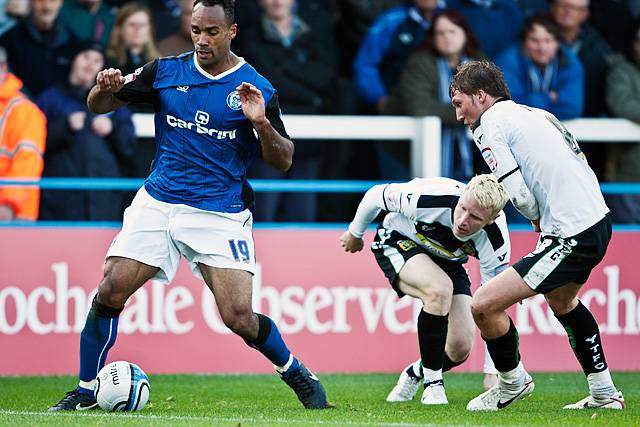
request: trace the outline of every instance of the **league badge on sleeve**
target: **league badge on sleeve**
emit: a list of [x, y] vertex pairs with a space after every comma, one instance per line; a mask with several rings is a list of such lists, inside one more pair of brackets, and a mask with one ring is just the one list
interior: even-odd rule
[[229, 108], [236, 111], [241, 109], [242, 107], [239, 95], [237, 91], [232, 91], [234, 92], [229, 93], [226, 99], [226, 102]]
[[129, 74], [125, 76], [125, 80], [124, 83], [125, 85], [132, 82], [136, 80], [137, 76], [140, 75], [143, 69], [143, 67], [138, 67], [134, 72]]
[[498, 165], [498, 164], [497, 160], [492, 151], [489, 147], [486, 147], [482, 149], [481, 153], [486, 163], [492, 172], [496, 172]]

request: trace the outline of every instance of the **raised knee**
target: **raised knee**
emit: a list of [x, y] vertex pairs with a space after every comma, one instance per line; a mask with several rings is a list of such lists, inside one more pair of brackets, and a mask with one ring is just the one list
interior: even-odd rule
[[489, 308], [485, 302], [478, 298], [474, 297], [471, 304], [471, 312], [475, 320], [476, 319], [480, 319], [488, 314]]
[[439, 306], [448, 310], [451, 304], [452, 299], [453, 287], [451, 280], [447, 277], [442, 279], [441, 279], [427, 287], [423, 292], [425, 298], [430, 304]]
[[127, 289], [127, 285], [123, 276], [119, 274], [117, 269], [109, 268], [105, 270], [104, 277], [98, 289], [98, 294], [97, 298], [100, 303], [113, 308], [120, 308], [124, 306], [129, 296]]

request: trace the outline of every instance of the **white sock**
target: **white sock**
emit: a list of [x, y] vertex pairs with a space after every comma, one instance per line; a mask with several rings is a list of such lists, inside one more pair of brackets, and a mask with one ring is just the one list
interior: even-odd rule
[[527, 373], [524, 368], [522, 362], [519, 362], [516, 368], [510, 371], [506, 372], [499, 372], [498, 374], [499, 382], [508, 388], [517, 388], [522, 386], [525, 382], [526, 377]]
[[436, 381], [441, 380], [443, 380], [443, 376], [442, 369], [437, 370], [433, 370], [426, 368], [423, 367], [423, 371], [424, 379], [425, 384]]
[[94, 389], [96, 382], [95, 378], [94, 380], [87, 382], [80, 380], [78, 385], [82, 388], [91, 391]]
[[596, 373], [590, 373], [587, 377], [590, 393], [593, 397], [598, 398], [607, 398], [615, 394], [617, 390], [614, 385], [611, 377], [609, 369], [605, 369], [604, 371]]
[[287, 371], [292, 364], [293, 362], [293, 356], [291, 353], [290, 356], [287, 362], [284, 366], [280, 366], [274, 365], [275, 370], [281, 374]]
[[413, 371], [415, 375], [419, 378], [423, 378], [422, 364], [421, 359], [419, 359], [413, 363], [412, 366]]

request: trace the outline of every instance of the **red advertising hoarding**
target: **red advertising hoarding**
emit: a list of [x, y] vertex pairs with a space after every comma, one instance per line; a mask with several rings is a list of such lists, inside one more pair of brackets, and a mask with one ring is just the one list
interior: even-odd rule
[[[274, 318], [291, 350], [317, 372], [396, 372], [418, 356], [416, 319], [421, 303], [408, 297], [398, 300], [368, 250], [355, 254], [344, 254], [338, 242], [340, 229], [258, 229], [254, 233], [260, 270], [254, 279], [254, 309]], [[118, 230], [107, 228], [8, 228], [0, 229], [0, 375], [67, 374], [77, 372], [79, 337], [95, 289], [101, 278], [105, 251]], [[149, 282], [130, 300], [120, 317], [118, 338], [108, 360], [124, 359], [136, 362], [152, 373], [203, 372], [271, 372], [272, 368], [262, 356], [229, 331], [221, 322], [211, 293], [183, 264], [171, 285]], [[599, 322], [608, 361], [613, 370], [640, 370], [640, 358], [626, 356], [640, 352], [640, 283], [640, 267], [629, 254], [640, 241], [640, 234], [631, 232], [615, 233], [605, 259], [592, 274], [581, 294], [582, 301], [592, 310]], [[512, 309], [511, 314], [519, 330], [523, 361], [530, 371], [559, 371], [578, 370], [564, 331], [539, 295]], [[528, 232], [513, 232], [512, 236], [513, 260], [518, 259], [534, 247], [538, 235]], [[457, 370], [480, 371], [482, 366], [481, 343], [478, 336], [472, 356]], [[478, 286], [479, 274], [477, 263], [471, 261], [468, 266], [474, 287]]]

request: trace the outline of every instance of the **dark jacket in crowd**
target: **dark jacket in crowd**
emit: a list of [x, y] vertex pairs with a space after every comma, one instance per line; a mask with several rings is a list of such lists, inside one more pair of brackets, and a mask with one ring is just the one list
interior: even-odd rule
[[68, 78], [71, 60], [77, 48], [77, 40], [61, 20], [57, 19], [51, 31], [43, 33], [36, 29], [28, 16], [0, 37], [0, 45], [7, 49], [8, 62], [13, 73], [19, 77], [23, 82], [26, 93], [34, 99], [38, 97], [45, 89], [57, 82], [64, 81]]
[[575, 43], [569, 47], [575, 52], [583, 65], [585, 84], [584, 117], [599, 117], [605, 115], [607, 111], [606, 104], [606, 77], [608, 66], [608, 58], [613, 52], [606, 41], [597, 30], [586, 23], [581, 29], [580, 33]]
[[[43, 92], [37, 103], [47, 117], [47, 150], [45, 154], [43, 177], [121, 177], [121, 165], [134, 155], [136, 143], [135, 132], [130, 113], [126, 108], [121, 108], [109, 114], [113, 127], [112, 133], [105, 137], [100, 137], [91, 128], [91, 120], [97, 116], [89, 112], [86, 103], [87, 91], [67, 84], [57, 84]], [[122, 219], [123, 205], [122, 193], [117, 191], [70, 191], [48, 190], [42, 192], [40, 210], [40, 220], [93, 220], [114, 221]], [[69, 115], [78, 111], [86, 112], [85, 127], [77, 132], [72, 131], [69, 125]]]
[[[313, 29], [300, 19], [299, 26], [294, 35], [290, 45], [286, 47], [267, 19], [263, 19], [258, 27], [245, 29], [245, 34], [237, 47], [240, 54], [265, 77], [271, 82], [278, 92], [280, 106], [285, 114], [322, 114], [330, 111], [329, 99], [336, 74], [335, 52], [329, 50], [322, 40], [323, 32]], [[297, 155], [303, 154], [306, 148], [316, 144], [300, 144]]]

